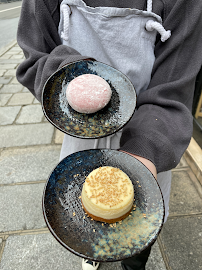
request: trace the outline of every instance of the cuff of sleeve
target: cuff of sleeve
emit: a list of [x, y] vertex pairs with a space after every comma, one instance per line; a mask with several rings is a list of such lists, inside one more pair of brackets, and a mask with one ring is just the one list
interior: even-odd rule
[[177, 161], [171, 146], [167, 139], [162, 141], [158, 138], [155, 138], [155, 140], [150, 140], [147, 136], [141, 135], [137, 135], [137, 133], [135, 137], [130, 139], [124, 143], [123, 144], [121, 139], [121, 145], [120, 150], [121, 150], [140, 156], [149, 160], [156, 166], [157, 172], [158, 173], [160, 172], [169, 170], [177, 166], [177, 165], [179, 161]]

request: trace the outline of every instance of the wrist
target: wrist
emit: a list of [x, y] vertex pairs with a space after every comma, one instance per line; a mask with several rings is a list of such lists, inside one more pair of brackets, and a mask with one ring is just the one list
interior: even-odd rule
[[120, 150], [121, 151], [130, 155], [137, 159], [146, 166], [156, 179], [157, 179], [157, 171], [155, 165], [149, 160], [140, 156], [136, 155]]

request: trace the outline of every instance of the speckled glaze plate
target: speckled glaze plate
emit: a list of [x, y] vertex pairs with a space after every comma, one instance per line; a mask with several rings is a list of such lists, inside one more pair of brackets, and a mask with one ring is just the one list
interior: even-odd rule
[[[127, 154], [116, 150], [102, 149], [94, 149], [75, 153], [65, 158], [55, 167], [48, 180], [45, 187], [43, 197], [43, 212], [45, 220], [50, 231], [57, 240], [68, 250], [81, 257], [96, 261], [105, 262], [109, 262], [121, 260], [132, 256], [144, 249], [156, 239], [162, 227], [164, 216], [164, 205], [161, 193], [158, 185], [155, 179], [148, 169], [139, 161]], [[101, 166], [110, 166], [117, 167], [124, 171], [130, 178], [134, 185], [135, 199], [134, 203], [136, 208], [132, 210], [131, 215], [122, 221], [114, 224], [109, 224], [91, 220], [85, 213], [82, 207], [80, 197], [83, 184], [87, 175], [93, 170]]]
[[[53, 74], [47, 81], [44, 87], [42, 97], [42, 106], [44, 114], [50, 123], [54, 125], [58, 129], [67, 134], [73, 136], [80, 138], [101, 138], [113, 134], [122, 128], [131, 118], [134, 112], [136, 105], [136, 92], [131, 82], [124, 74], [110, 66], [96, 61], [88, 61], [86, 60], [72, 63], [62, 68]], [[94, 74], [100, 76], [108, 82], [112, 90], [112, 96], [110, 101], [105, 108], [93, 114], [83, 114], [77, 112], [71, 108], [66, 99], [66, 89], [70, 81], [83, 74]]]

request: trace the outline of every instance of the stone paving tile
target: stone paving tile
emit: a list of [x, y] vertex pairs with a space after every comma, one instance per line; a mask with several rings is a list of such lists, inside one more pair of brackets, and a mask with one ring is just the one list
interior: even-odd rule
[[31, 104], [33, 101], [34, 100], [34, 96], [30, 93], [17, 93], [13, 95], [8, 104], [9, 105], [24, 105]]
[[[2, 258], [0, 266], [0, 270], [32, 270], [30, 269], [37, 270], [81, 270], [82, 259], [69, 251], [59, 244], [55, 239], [50, 233], [45, 233], [47, 234], [30, 235], [16, 236], [11, 236], [7, 239], [5, 249]], [[101, 264], [99, 270], [121, 270], [120, 262], [113, 263], [105, 263]]]
[[16, 121], [17, 124], [34, 123], [38, 123], [42, 121], [44, 115], [42, 110], [41, 105], [28, 105], [23, 107], [17, 120]]
[[22, 91], [24, 93], [30, 93], [30, 92], [25, 86]]
[[40, 104], [40, 102], [35, 98], [33, 102], [33, 104]]
[[[8, 51], [2, 55], [2, 57], [4, 56], [8, 57], [7, 56], [11, 57], [11, 56], [13, 53], [9, 51]], [[9, 58], [7, 58], [7, 59], [8, 59]]]
[[7, 51], [5, 55], [10, 55], [11, 56], [20, 54], [19, 53], [19, 51], [14, 51], [8, 50], [10, 51]]
[[19, 46], [15, 46], [13, 47], [8, 51], [13, 54], [16, 52], [18, 53], [22, 51], [22, 50]]
[[22, 59], [0, 59], [0, 63], [1, 65], [6, 64], [4, 65], [11, 64], [19, 64], [24, 60]]
[[10, 59], [23, 59], [25, 57], [22, 55], [12, 55]]
[[4, 55], [0, 57], [0, 59], [10, 59], [11, 57], [11, 55], [8, 55], [4, 54]]
[[9, 70], [5, 72], [4, 76], [16, 76], [16, 70]]
[[8, 60], [1, 60], [0, 58], [0, 70], [1, 70], [15, 69], [17, 67], [17, 63], [8, 63], [7, 64]]
[[1, 64], [3, 67], [4, 65], [6, 69], [13, 69], [10, 67], [11, 68], [7, 68], [11, 65], [15, 67], [12, 68], [16, 68], [18, 64], [19, 64], [25, 60], [23, 59], [0, 59], [0, 70], [1, 68]]
[[12, 77], [0, 77], [0, 84], [8, 84], [12, 79]]
[[19, 83], [16, 77], [14, 77], [12, 81], [9, 83], [14, 84], [19, 84]]
[[59, 130], [56, 130], [55, 133], [55, 137], [54, 142], [57, 144], [62, 144], [64, 136], [64, 133]]
[[44, 144], [50, 144], [52, 140], [54, 129], [54, 128], [51, 124], [47, 123], [41, 123], [39, 124], [20, 125], [4, 126], [0, 126], [0, 148], [6, 147], [27, 146], [37, 145]]
[[52, 171], [58, 163], [60, 154], [61, 147], [60, 145], [56, 146], [56, 145], [51, 146], [47, 146], [27, 147], [23, 149], [6, 149], [1, 152], [0, 159], [0, 184], [8, 184], [20, 182], [35, 181], [47, 180], [49, 177]]
[[1, 71], [0, 69], [0, 77], [3, 77], [6, 71], [7, 70], [2, 69]]
[[191, 212], [202, 212], [202, 201], [194, 185], [187, 172], [188, 171], [176, 171], [172, 173], [172, 184], [171, 188], [170, 205], [169, 204], [170, 210], [170, 214], [188, 214]]
[[16, 106], [12, 107], [12, 106], [10, 107], [0, 107], [0, 123], [1, 127], [3, 125], [10, 125], [15, 121], [16, 117], [18, 114], [21, 108], [21, 106]]
[[159, 246], [157, 242], [157, 240], [152, 247], [150, 255], [146, 266], [146, 270], [167, 270], [163, 259], [161, 253], [160, 248], [159, 250]]
[[25, 185], [1, 186], [0, 191], [0, 232], [31, 229], [42, 228], [46, 227], [42, 211], [42, 197], [45, 184], [43, 183], [37, 183], [39, 184]]
[[[13, 94], [0, 94], [0, 106], [5, 106], [8, 101], [12, 95]], [[1, 118], [0, 120], [1, 122]]]
[[168, 258], [169, 264], [172, 270], [201, 270], [202, 268], [202, 216], [198, 217], [196, 216], [194, 217], [185, 217], [174, 219], [170, 219], [165, 223], [161, 233], [161, 237], [163, 244], [165, 248], [165, 252]]
[[20, 85], [14, 85], [16, 86], [12, 85], [5, 85], [0, 89], [0, 93], [16, 93], [20, 92], [23, 88], [23, 86], [19, 84]]
[[81, 269], [81, 259], [68, 251], [57, 242], [49, 232], [45, 234], [31, 235], [15, 236], [11, 236], [7, 239], [4, 253], [1, 261], [0, 268], [2, 270], [32, 270], [67, 270], [69, 269], [74, 270]]
[[18, 51], [13, 52], [15, 51], [9, 51], [11, 50], [7, 51], [4, 55], [6, 55], [7, 57], [7, 55], [11, 56], [19, 53]]

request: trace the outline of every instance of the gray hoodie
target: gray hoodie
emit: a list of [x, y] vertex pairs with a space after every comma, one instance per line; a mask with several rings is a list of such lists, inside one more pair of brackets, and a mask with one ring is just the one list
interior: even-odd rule
[[[196, 76], [200, 69], [202, 62], [202, 55], [201, 51], [202, 37], [201, 33], [202, 25], [202, 18], [201, 14], [202, 6], [202, 1], [187, 0], [153, 0], [153, 11], [162, 17], [164, 29], [171, 30], [172, 34], [171, 38], [163, 44], [158, 35], [154, 49], [156, 58], [154, 65], [150, 84], [147, 91], [142, 92], [138, 97], [137, 102], [137, 110], [129, 123], [125, 127], [121, 139], [121, 149], [130, 153], [144, 157], [152, 161], [155, 165], [158, 172], [166, 171], [175, 167], [179, 162], [181, 157], [188, 146], [192, 133], [192, 119], [191, 110]], [[17, 36], [18, 44], [22, 49], [26, 59], [19, 66], [17, 70], [17, 78], [19, 82], [28, 88], [39, 101], [41, 101], [41, 95], [44, 84], [51, 74], [64, 65], [74, 61], [88, 58], [90, 57], [81, 55], [74, 49], [61, 44], [61, 40], [58, 34], [58, 26], [60, 18], [59, 7], [61, 0], [23, 0], [22, 7]], [[125, 7], [141, 9], [145, 9], [147, 1], [137, 0], [85, 0], [86, 4], [93, 7], [98, 6], [104, 6]]]

